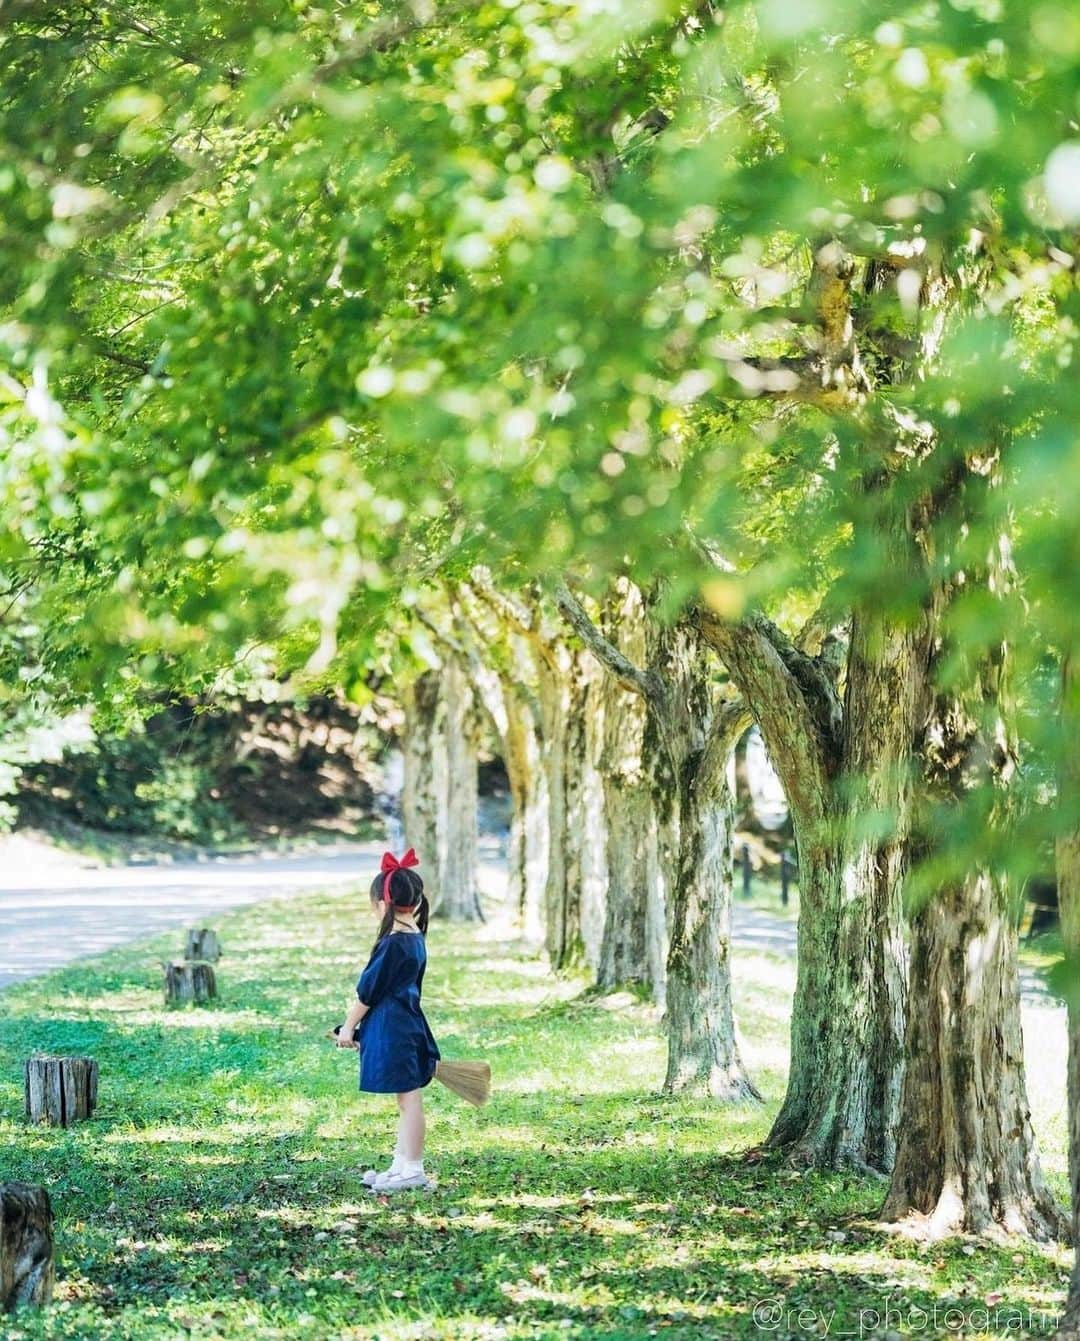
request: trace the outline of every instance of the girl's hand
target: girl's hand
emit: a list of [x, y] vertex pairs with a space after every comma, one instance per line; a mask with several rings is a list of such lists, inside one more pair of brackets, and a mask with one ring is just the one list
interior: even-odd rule
[[343, 1029], [337, 1034], [336, 1041], [337, 1048], [344, 1048], [357, 1049], [358, 1046], [356, 1042], [345, 1034]]

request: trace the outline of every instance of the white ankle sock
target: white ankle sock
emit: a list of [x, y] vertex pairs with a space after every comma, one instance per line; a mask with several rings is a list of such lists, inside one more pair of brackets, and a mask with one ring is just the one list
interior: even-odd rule
[[401, 1148], [400, 1140], [398, 1140], [395, 1145], [393, 1160], [387, 1172], [393, 1173], [397, 1173], [401, 1171], [403, 1164], [403, 1154]]
[[417, 1160], [403, 1160], [401, 1168], [402, 1175], [406, 1177], [423, 1174], [424, 1170], [424, 1164], [423, 1157]]

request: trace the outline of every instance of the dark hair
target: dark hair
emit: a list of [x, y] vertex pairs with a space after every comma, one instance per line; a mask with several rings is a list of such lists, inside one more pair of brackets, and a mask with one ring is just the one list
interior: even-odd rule
[[[389, 879], [390, 905], [386, 906], [374, 946], [378, 946], [379, 942], [393, 930], [395, 910], [417, 906], [414, 915], [421, 934], [427, 934], [429, 907], [421, 878], [412, 868], [400, 868], [390, 873]], [[370, 889], [370, 896], [373, 903], [382, 904], [385, 876], [382, 872], [373, 879]]]

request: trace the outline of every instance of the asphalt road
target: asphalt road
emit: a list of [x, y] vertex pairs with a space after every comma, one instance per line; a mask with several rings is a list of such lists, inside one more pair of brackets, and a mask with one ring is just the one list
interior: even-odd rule
[[198, 862], [90, 869], [48, 865], [0, 871], [0, 988], [122, 943], [172, 928], [186, 927], [223, 910], [305, 890], [351, 884], [366, 885], [377, 868], [383, 844], [348, 844], [303, 854], [219, 858]]

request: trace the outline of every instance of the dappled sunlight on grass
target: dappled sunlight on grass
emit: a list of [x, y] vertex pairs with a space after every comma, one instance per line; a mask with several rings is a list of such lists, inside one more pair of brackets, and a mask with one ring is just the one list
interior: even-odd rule
[[[783, 1092], [792, 965], [760, 952], [737, 959], [735, 988], [746, 1060], [769, 1102], [728, 1107], [695, 1095], [664, 1095], [666, 1047], [654, 1005], [627, 992], [590, 993], [583, 973], [553, 974], [539, 958], [524, 956], [502, 926], [431, 926], [424, 1006], [445, 1056], [491, 1061], [493, 1101], [475, 1111], [435, 1081], [424, 1093], [433, 1191], [395, 1199], [374, 1197], [359, 1180], [364, 1167], [385, 1167], [392, 1150], [397, 1112], [394, 1098], [357, 1092], [355, 1054], [336, 1051], [321, 1035], [343, 1012], [371, 939], [359, 921], [356, 947], [341, 947], [340, 912], [355, 895], [313, 896], [246, 908], [222, 920], [221, 998], [212, 1008], [165, 1009], [154, 977], [153, 958], [178, 952], [175, 936], [121, 949], [0, 995], [0, 1149], [6, 1174], [48, 1183], [56, 1210], [60, 1275], [56, 1305], [21, 1324], [27, 1338], [313, 1338], [447, 1339], [580, 1337], [761, 1338], [751, 1316], [755, 1300], [777, 1294], [854, 1317], [894, 1285], [918, 1303], [988, 1292], [1051, 1309], [1063, 1297], [1064, 1254], [1032, 1247], [965, 1254], [959, 1242], [926, 1250], [868, 1227], [881, 1200], [880, 1184], [856, 1176], [793, 1172], [772, 1161], [744, 1162], [740, 1152], [762, 1141]], [[66, 1132], [24, 1127], [20, 1062], [35, 1047], [93, 1052], [101, 1068], [100, 1106], [95, 1120]]]

